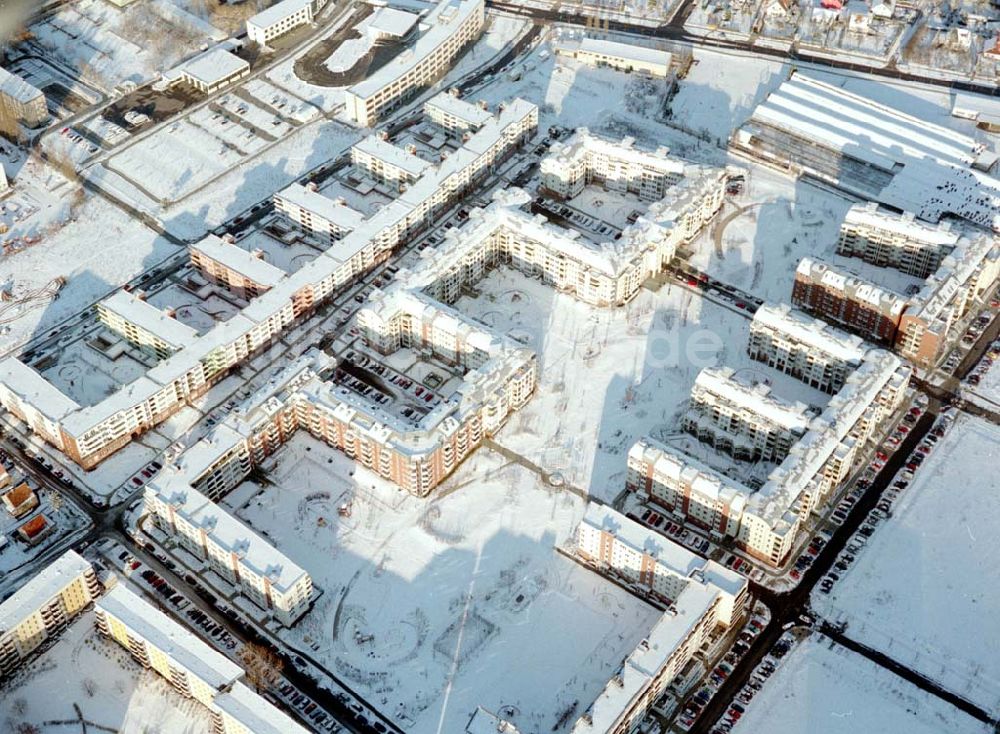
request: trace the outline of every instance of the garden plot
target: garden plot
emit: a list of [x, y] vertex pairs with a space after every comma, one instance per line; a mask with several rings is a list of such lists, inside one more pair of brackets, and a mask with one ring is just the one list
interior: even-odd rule
[[160, 201], [175, 201], [189, 194], [241, 160], [242, 156], [220, 141], [214, 134], [183, 118], [115, 154], [104, 164], [110, 169], [119, 173]]
[[[95, 627], [95, 614], [90, 610], [67, 628], [49, 649], [17, 671], [0, 690], [0, 721], [8, 731], [34, 731], [46, 734], [67, 731], [169, 732], [173, 734], [207, 734], [213, 730], [211, 716], [202, 705], [177, 693], [167, 681], [151, 670], [143, 670], [120, 645], [101, 636]], [[32, 725], [37, 728], [17, 728], [23, 725]]]
[[[848, 200], [824, 189], [784, 177], [758, 166], [750, 168], [746, 193], [730, 198], [712, 223], [689, 247], [693, 252], [689, 261], [692, 266], [718, 279], [770, 302], [786, 302], [790, 300], [796, 267], [802, 257], [809, 256], [828, 260], [833, 259], [840, 226], [851, 204]], [[864, 264], [861, 260], [844, 260], [843, 264], [857, 271]]]
[[257, 133], [252, 127], [247, 127], [239, 122], [227, 118], [219, 113], [213, 113], [209, 107], [202, 107], [187, 118], [191, 123], [203, 129], [222, 143], [223, 149], [234, 152], [242, 158], [258, 153], [262, 149], [267, 146], [268, 141]]
[[666, 439], [678, 430], [678, 419], [698, 373], [704, 366], [726, 365], [773, 381], [775, 392], [787, 399], [822, 405], [827, 401], [813, 389], [750, 360], [745, 351], [750, 323], [747, 314], [720, 306], [685, 288], [668, 281], [656, 294], [644, 289], [624, 308], [610, 309], [591, 307], [515, 271], [498, 268], [477, 284], [477, 296], [461, 298], [455, 308], [534, 349], [539, 354], [540, 378], [536, 394], [528, 404], [514, 414], [496, 438], [501, 445], [520, 454], [547, 471], [559, 471], [567, 482], [609, 502], [624, 488], [627, 452], [636, 440], [650, 434]]
[[[475, 453], [431, 498], [423, 501], [384, 483], [335, 450], [300, 432], [267, 465], [269, 485], [261, 489], [246, 484], [228, 498], [242, 519], [268, 536], [280, 549], [306, 568], [324, 593], [316, 607], [286, 634], [292, 644], [302, 647], [410, 733], [460, 732], [477, 706], [515, 711], [514, 722], [523, 731], [566, 731], [563, 713], [581, 713], [597, 696], [624, 658], [651, 628], [659, 612], [553, 550], [571, 535], [584, 512], [584, 502], [571, 494], [549, 491], [529, 471], [508, 464], [484, 448]], [[340, 517], [338, 508], [346, 504], [350, 516]]]
[[814, 609], [832, 622], [846, 623], [846, 635], [874, 648], [940, 683], [944, 688], [969, 699], [995, 714], [1000, 713], [1000, 661], [987, 641], [1000, 639], [1000, 617], [994, 613], [993, 594], [1000, 580], [995, 554], [995, 517], [1000, 508], [1000, 477], [988, 470], [1000, 456], [1000, 427], [965, 415], [959, 418], [920, 468], [888, 520], [874, 534], [852, 568], [828, 596], [818, 594], [813, 600]]
[[896, 732], [915, 734], [985, 734], [991, 729], [957, 709], [862, 657], [836, 645], [823, 636], [813, 636], [805, 640], [790, 652], [776, 671], [746, 708], [746, 713], [732, 730], [733, 734], [804, 734], [877, 734]]

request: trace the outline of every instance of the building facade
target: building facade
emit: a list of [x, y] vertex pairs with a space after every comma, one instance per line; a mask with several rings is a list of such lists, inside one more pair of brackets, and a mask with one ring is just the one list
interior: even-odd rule
[[748, 353], [754, 359], [795, 377], [815, 388], [828, 393], [834, 393], [842, 387], [848, 376], [861, 362], [865, 352], [861, 338], [846, 333], [781, 304], [777, 306], [764, 305], [757, 310], [751, 323]]
[[262, 46], [302, 25], [312, 23], [316, 15], [326, 3], [326, 0], [283, 0], [246, 20], [246, 28], [248, 39]]
[[672, 541], [652, 532], [610, 508], [591, 502], [576, 534], [576, 552], [583, 561], [601, 572], [652, 591], [667, 603], [667, 610], [648, 635], [628, 657], [597, 699], [574, 724], [573, 734], [635, 734], [650, 708], [701, 647], [715, 635], [739, 623], [749, 606], [748, 583], [746, 579], [712, 561], [705, 560]]
[[7, 676], [44, 642], [60, 632], [98, 597], [100, 590], [93, 566], [71, 549], [43, 569], [0, 605], [0, 678]]
[[360, 82], [348, 88], [344, 93], [347, 115], [360, 126], [369, 127], [388, 112], [408, 99], [417, 90], [437, 80], [449, 70], [453, 61], [466, 45], [479, 38], [485, 18], [483, 0], [441, 0], [420, 23], [427, 28], [407, 51]]
[[800, 260], [796, 270], [792, 293], [792, 303], [810, 313], [871, 341], [891, 347], [895, 342], [900, 323], [909, 305], [907, 299], [829, 264], [807, 257]]
[[18, 76], [0, 67], [0, 109], [6, 117], [30, 128], [39, 127], [49, 119], [48, 109], [44, 95], [41, 91]]

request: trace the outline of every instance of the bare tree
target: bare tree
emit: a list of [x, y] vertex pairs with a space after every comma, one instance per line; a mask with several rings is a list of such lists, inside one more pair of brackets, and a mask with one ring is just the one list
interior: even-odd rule
[[242, 649], [239, 657], [246, 671], [247, 681], [253, 685], [259, 690], [269, 687], [279, 680], [284, 666], [283, 660], [274, 651], [263, 645], [248, 643]]

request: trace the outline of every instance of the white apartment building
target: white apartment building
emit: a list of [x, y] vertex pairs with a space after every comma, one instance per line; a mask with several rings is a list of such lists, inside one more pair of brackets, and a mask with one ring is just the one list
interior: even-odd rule
[[309, 609], [313, 590], [311, 576], [234, 517], [192, 487], [186, 479], [183, 461], [180, 467], [168, 468], [158, 474], [145, 488], [145, 510], [158, 528], [187, 551], [201, 560], [249, 599], [283, 625], [290, 626]]
[[274, 194], [273, 198], [275, 209], [289, 222], [309, 233], [324, 238], [331, 244], [341, 239], [349, 233], [360, 227], [365, 218], [363, 214], [347, 205], [342, 198], [332, 199], [321, 194], [313, 183], [304, 185], [297, 182]]
[[454, 59], [465, 46], [479, 37], [484, 21], [484, 0], [441, 0], [420, 22], [417, 40], [394, 59], [360, 82], [348, 88], [345, 93], [345, 103], [348, 116], [362, 127], [370, 127], [387, 112], [405, 101], [414, 91], [435, 81], [449, 70]]
[[865, 353], [863, 340], [792, 309], [788, 304], [762, 306], [757, 310], [751, 323], [748, 352], [751, 357], [825, 392], [832, 393], [840, 389], [850, 373], [860, 365]]
[[203, 705], [212, 713], [216, 732], [222, 734], [305, 734], [305, 729], [241, 682], [244, 673], [243, 669], [120, 583], [96, 603], [98, 629], [126, 649], [144, 667], [160, 674], [182, 695]]
[[0, 678], [6, 677], [46, 640], [56, 635], [98, 597], [100, 589], [94, 570], [90, 563], [71, 549], [44, 568], [0, 605]]
[[170, 314], [159, 309], [131, 293], [122, 290], [115, 293], [97, 304], [98, 320], [131, 343], [159, 358], [165, 358], [185, 347], [198, 337], [196, 330], [178, 321]]
[[569, 43], [559, 46], [558, 52], [593, 66], [614, 68], [621, 71], [642, 73], [655, 77], [664, 78], [669, 77], [672, 55], [668, 52], [637, 45], [587, 37], [573, 43]]
[[818, 414], [800, 402], [791, 403], [772, 394], [770, 387], [764, 383], [737, 379], [732, 368], [704, 368], [699, 374], [692, 389], [688, 409], [682, 419], [682, 428], [703, 442], [740, 460], [780, 462], [787, 456], [790, 449], [805, 433], [810, 421]]
[[404, 149], [390, 143], [383, 134], [372, 134], [353, 146], [351, 150], [352, 165], [363, 170], [377, 180], [389, 184], [408, 184], [419, 178], [432, 168], [434, 164], [417, 156], [415, 146]]
[[18, 76], [0, 67], [0, 109], [7, 118], [31, 128], [38, 127], [48, 120], [49, 116], [46, 101], [44, 95], [41, 91]]
[[876, 266], [889, 267], [919, 278], [927, 278], [939, 268], [943, 259], [956, 247], [960, 234], [952, 231], [951, 222], [932, 224], [919, 221], [912, 212], [899, 214], [878, 206], [874, 201], [866, 204], [855, 204], [848, 211], [840, 228], [837, 249], [837, 254], [859, 258]]
[[904, 402], [911, 369], [888, 351], [872, 349], [849, 375], [821, 414], [809, 422], [807, 430], [799, 438], [757, 491], [710, 468], [685, 453], [647, 437], [636, 443], [629, 452], [626, 486], [630, 491], [640, 492], [668, 510], [680, 521], [706, 529], [713, 538], [730, 540], [750, 554], [774, 566], [780, 566], [791, 549], [800, 524], [844, 481], [854, 466], [860, 449], [876, 435], [877, 428], [887, 417], [895, 413]]
[[246, 28], [248, 39], [265, 47], [270, 41], [302, 25], [312, 23], [315, 16], [326, 4], [326, 0], [283, 0], [246, 20]]
[[702, 646], [715, 633], [737, 624], [743, 617], [749, 605], [748, 583], [746, 579], [712, 561], [707, 561], [670, 540], [645, 528], [610, 508], [591, 502], [576, 534], [576, 552], [587, 563], [628, 582], [650, 588], [669, 601], [668, 609], [656, 623], [650, 633], [625, 660], [621, 669], [609, 682], [600, 696], [576, 722], [572, 730], [576, 734], [634, 734], [648, 710]]
[[469, 131], [474, 132], [480, 129], [492, 118], [492, 114], [485, 108], [485, 103], [473, 104], [459, 98], [457, 90], [449, 90], [438, 94], [424, 104], [424, 114], [433, 122], [447, 131], [460, 134]]
[[685, 175], [685, 169], [692, 165], [670, 156], [666, 146], [653, 151], [646, 151], [636, 148], [632, 138], [626, 138], [618, 143], [594, 136], [585, 128], [580, 128], [567, 141], [554, 143], [540, 167], [543, 186], [557, 196], [568, 199], [577, 195], [588, 185], [596, 183], [610, 190], [633, 193], [644, 201], [655, 201], [663, 198], [669, 188], [677, 184]]
[[233, 47], [233, 42], [224, 42], [163, 73], [161, 78], [170, 85], [185, 83], [206, 94], [216, 91], [233, 82], [250, 75], [250, 64], [230, 51]]
[[242, 249], [211, 235], [190, 248], [193, 263], [211, 280], [252, 300], [240, 313], [217, 325], [137, 379], [93, 407], [82, 408], [13, 356], [0, 362], [0, 403], [36, 433], [88, 470], [201, 394], [232, 369], [269, 345], [292, 325], [312, 313], [315, 308], [382, 259], [401, 242], [426, 226], [438, 212], [489, 172], [527, 138], [532, 136], [537, 126], [537, 106], [515, 99], [439, 166], [416, 181], [400, 197], [371, 216], [306, 265], [288, 275]]

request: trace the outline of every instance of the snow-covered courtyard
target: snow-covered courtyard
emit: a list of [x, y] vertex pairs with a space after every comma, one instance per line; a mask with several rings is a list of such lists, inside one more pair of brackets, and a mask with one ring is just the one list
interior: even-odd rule
[[[583, 514], [585, 502], [569, 492], [552, 490], [530, 471], [482, 448], [427, 500], [412, 497], [370, 475], [345, 456], [300, 432], [280, 451], [267, 472], [269, 487], [244, 484], [225, 500], [243, 518], [309, 571], [324, 594], [316, 606], [286, 637], [342, 677], [410, 733], [460, 732], [477, 706], [516, 712], [514, 719], [522, 731], [564, 731], [597, 696], [622, 660], [651, 628], [659, 612], [555, 550], [569, 538]], [[341, 516], [337, 509], [347, 504], [349, 516]]]
[[1000, 639], [1000, 618], [995, 612], [994, 596], [1000, 577], [995, 555], [995, 515], [1000, 509], [1000, 478], [988, 470], [1000, 454], [1000, 428], [981, 419], [960, 417], [922, 466], [894, 510], [893, 517], [876, 531], [849, 573], [834, 588], [829, 596], [818, 594], [813, 597], [814, 608], [830, 621], [847, 623], [846, 635], [885, 653], [994, 713], [1000, 712], [1000, 662], [987, 641]]
[[17, 726], [31, 724], [39, 734], [56, 734], [69, 731], [134, 732], [161, 732], [173, 734], [209, 734], [212, 730], [211, 716], [203, 706], [174, 692], [168, 682], [154, 672], [145, 670], [133, 660], [127, 651], [101, 635], [96, 629], [94, 612], [90, 610], [69, 626], [45, 652], [18, 670], [0, 689], [0, 723], [6, 731], [30, 731]]

